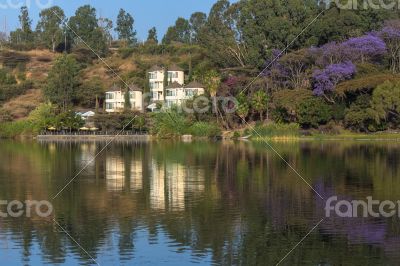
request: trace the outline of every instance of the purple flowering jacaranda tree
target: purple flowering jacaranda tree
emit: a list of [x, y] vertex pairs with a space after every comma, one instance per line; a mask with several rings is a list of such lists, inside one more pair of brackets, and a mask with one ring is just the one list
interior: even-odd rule
[[400, 28], [398, 27], [387, 26], [377, 32], [372, 33], [376, 36], [377, 36], [383, 40], [386, 44], [390, 58], [391, 69], [393, 73], [399, 72], [400, 70]]
[[371, 34], [370, 34], [359, 37], [351, 38], [341, 44], [342, 53], [346, 54], [346, 57], [354, 62], [360, 61], [362, 62], [374, 60], [377, 60], [383, 57], [387, 52], [386, 45], [384, 41], [380, 38]]
[[387, 52], [387, 48], [385, 43], [383, 39], [376, 34], [371, 33], [360, 37], [355, 37], [341, 43], [331, 42], [326, 44], [319, 48], [313, 48], [309, 50], [315, 59], [315, 64], [321, 67], [324, 67], [328, 65], [341, 63], [349, 61], [356, 62], [377, 61], [383, 58]]
[[315, 95], [325, 97], [329, 102], [334, 102], [333, 98], [331, 97], [337, 84], [342, 81], [347, 80], [352, 78], [356, 72], [356, 66], [350, 61], [345, 62], [337, 64], [332, 64], [321, 70], [320, 69], [313, 71], [312, 81], [313, 91]]

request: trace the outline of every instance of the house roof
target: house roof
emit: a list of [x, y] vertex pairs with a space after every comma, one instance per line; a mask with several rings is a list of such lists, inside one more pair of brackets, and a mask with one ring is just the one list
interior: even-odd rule
[[120, 87], [115, 84], [111, 87], [111, 88], [106, 91], [108, 92], [112, 92], [119, 91], [122, 89]]
[[141, 88], [136, 84], [133, 83], [129, 85], [130, 92], [131, 91], [141, 91], [142, 93], [143, 89]]
[[175, 64], [174, 64], [168, 68], [168, 71], [182, 71], [183, 73], [184, 70]]
[[157, 65], [152, 66], [149, 70], [149, 72], [159, 71], [163, 71], [164, 69], [164, 68]]
[[177, 82], [173, 82], [167, 86], [166, 89], [171, 89], [182, 88], [183, 86]]
[[184, 87], [186, 88], [204, 88], [206, 87], [202, 84], [196, 81], [193, 81], [191, 82]]
[[[118, 86], [114, 84], [111, 88], [106, 91], [108, 92], [112, 92], [125, 91], [126, 86], [122, 87]], [[130, 92], [131, 91], [143, 91], [143, 89], [142, 89], [136, 84], [133, 83], [129, 85]]]

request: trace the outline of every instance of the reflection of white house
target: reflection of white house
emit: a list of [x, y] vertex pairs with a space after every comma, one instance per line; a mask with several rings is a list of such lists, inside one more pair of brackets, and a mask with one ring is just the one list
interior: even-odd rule
[[[124, 161], [121, 157], [107, 157], [106, 160], [105, 174], [106, 180], [107, 189], [110, 191], [121, 191], [124, 189], [126, 182], [126, 178], [130, 178], [130, 189], [133, 191], [137, 191], [143, 189], [143, 166], [141, 160], [134, 160], [127, 166]], [[126, 171], [128, 171], [128, 166], [130, 166], [130, 173]]]
[[152, 209], [156, 209], [163, 210], [165, 209], [165, 174], [164, 167], [163, 165], [159, 165], [155, 162], [152, 162], [152, 168], [151, 166], [152, 174], [152, 175], [150, 179], [150, 205]]
[[166, 175], [168, 183], [168, 198], [169, 208], [172, 210], [179, 210], [185, 208], [185, 181], [186, 175], [185, 168], [183, 165], [176, 163], [166, 164]]
[[[176, 65], [172, 65], [174, 66], [169, 67], [167, 72], [163, 67], [158, 66], [154, 66], [148, 71], [149, 77], [149, 83], [151, 95], [151, 99], [153, 102], [158, 101], [165, 102], [169, 108], [170, 107], [175, 104], [180, 105], [183, 101], [204, 93], [204, 86], [197, 82], [192, 82], [185, 86], [184, 85], [185, 80], [184, 71]], [[165, 75], [167, 73], [168, 76], [165, 80]], [[167, 84], [164, 84], [166, 80]]]
[[[125, 106], [125, 97], [126, 89], [116, 86], [114, 86], [106, 92], [105, 107], [105, 111], [110, 113], [123, 111]], [[143, 91], [136, 85], [132, 84], [129, 88], [129, 97], [132, 110], [143, 111]]]
[[174, 163], [160, 164], [152, 160], [151, 166], [150, 187], [150, 205], [152, 209], [160, 210], [164, 210], [168, 207], [169, 210], [177, 211], [185, 208], [185, 197], [190, 194], [193, 195], [197, 195], [204, 192], [204, 171], [200, 170], [194, 170], [187, 166], [178, 163]]
[[143, 189], [143, 168], [142, 161], [140, 160], [134, 160], [136, 161], [132, 161], [131, 166], [130, 185], [131, 190], [134, 191], [140, 190]]
[[106, 180], [107, 190], [112, 191], [122, 191], [124, 187], [125, 177], [125, 167], [124, 163], [122, 159], [118, 157], [107, 157], [106, 160], [106, 170], [105, 174]]

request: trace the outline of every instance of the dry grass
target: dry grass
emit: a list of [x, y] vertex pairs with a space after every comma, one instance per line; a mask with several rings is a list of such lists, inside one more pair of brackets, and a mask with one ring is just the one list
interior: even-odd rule
[[56, 58], [58, 54], [55, 54], [49, 51], [41, 50], [32, 50], [34, 51], [23, 52], [27, 55], [31, 57], [31, 61], [26, 65], [27, 78], [33, 80], [42, 81], [46, 79], [48, 75], [48, 73], [51, 68], [53, 64], [54, 59]]
[[30, 112], [36, 108], [42, 101], [42, 94], [40, 89], [33, 89], [29, 90], [24, 94], [12, 99], [6, 103], [2, 106], [1, 110], [6, 112], [10, 114], [12, 118], [16, 120], [24, 118], [28, 116]]

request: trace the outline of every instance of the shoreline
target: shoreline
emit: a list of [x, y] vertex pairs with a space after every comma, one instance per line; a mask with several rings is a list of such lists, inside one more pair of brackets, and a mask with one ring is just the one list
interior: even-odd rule
[[[386, 133], [381, 134], [349, 134], [304, 136], [275, 136], [257, 137], [246, 139], [240, 138], [222, 137], [217, 139], [224, 141], [233, 141], [256, 142], [264, 141], [283, 142], [310, 141], [391, 141], [400, 142], [400, 133], [394, 133], [390, 134]], [[83, 141], [126, 141], [142, 141], [161, 140], [165, 138], [158, 138], [152, 135], [117, 135], [119, 136], [111, 135], [39, 135], [31, 139], [44, 142], [49, 141], [72, 141], [76, 142]], [[183, 136], [172, 138], [166, 138], [167, 141], [172, 139], [184, 142], [188, 142], [200, 140], [212, 140], [212, 138], [197, 137], [185, 135]]]
[[33, 138], [38, 141], [148, 141], [152, 139], [154, 138], [150, 135], [117, 135], [119, 136], [113, 135], [39, 135]]

